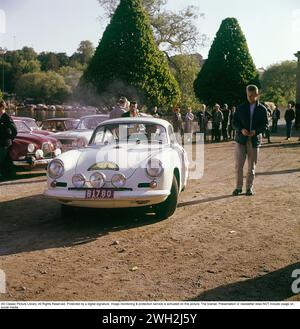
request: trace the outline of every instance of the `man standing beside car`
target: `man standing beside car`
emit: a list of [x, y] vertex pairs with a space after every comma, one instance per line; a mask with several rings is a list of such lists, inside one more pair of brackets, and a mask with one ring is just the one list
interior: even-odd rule
[[15, 124], [11, 118], [6, 112], [6, 104], [4, 101], [0, 101], [0, 178], [1, 176], [6, 177], [9, 173], [6, 171], [7, 167], [8, 155], [8, 151], [11, 145], [17, 134], [17, 129]]
[[134, 117], [139, 117], [139, 112], [138, 108], [137, 103], [136, 101], [131, 101], [130, 104], [129, 111], [123, 114], [122, 117], [125, 118], [131, 117], [136, 118]]
[[268, 125], [268, 119], [267, 110], [259, 101], [259, 94], [258, 87], [254, 85], [251, 85], [246, 88], [248, 102], [245, 103], [239, 106], [233, 118], [233, 126], [236, 131], [236, 147], [235, 151], [236, 159], [236, 188], [233, 193], [234, 196], [238, 196], [242, 193], [243, 185], [243, 169], [247, 157], [248, 159], [248, 170], [246, 186], [246, 196], [252, 196], [255, 194], [253, 189], [259, 150], [260, 145], [261, 147], [262, 134]]

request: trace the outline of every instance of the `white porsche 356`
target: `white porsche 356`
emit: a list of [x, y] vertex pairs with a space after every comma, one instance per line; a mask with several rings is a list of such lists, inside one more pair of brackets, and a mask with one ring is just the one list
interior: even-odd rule
[[149, 118], [123, 118], [105, 121], [96, 128], [87, 147], [81, 149], [69, 151], [62, 154], [51, 162], [48, 167], [48, 186], [45, 195], [58, 201], [62, 204], [62, 215], [69, 214], [75, 207], [98, 208], [133, 208], [150, 207], [161, 218], [167, 218], [173, 215], [177, 206], [179, 193], [186, 187], [188, 178], [188, 168], [189, 164], [186, 152], [178, 143], [171, 124], [164, 120]]

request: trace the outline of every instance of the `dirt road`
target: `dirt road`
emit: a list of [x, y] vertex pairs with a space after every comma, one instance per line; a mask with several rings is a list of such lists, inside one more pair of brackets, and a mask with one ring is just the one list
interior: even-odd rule
[[43, 300], [135, 301], [244, 300], [300, 300], [300, 295], [294, 295], [291, 289], [293, 271], [300, 268], [300, 143], [283, 143], [281, 138], [277, 138], [273, 144], [263, 146], [260, 156], [255, 197], [230, 197], [234, 187], [233, 142], [218, 145], [208, 144], [205, 150], [205, 174], [202, 180], [190, 181], [188, 189], [181, 195], [179, 208], [173, 217], [165, 221], [157, 222], [149, 215], [139, 219], [130, 211], [109, 212], [105, 211], [81, 211], [73, 221], [61, 221], [59, 204], [42, 196], [46, 181], [44, 176], [24, 176], [12, 182], [0, 183], [0, 269], [5, 271], [7, 278], [7, 294], [0, 294], [0, 300], [24, 300], [28, 301]]

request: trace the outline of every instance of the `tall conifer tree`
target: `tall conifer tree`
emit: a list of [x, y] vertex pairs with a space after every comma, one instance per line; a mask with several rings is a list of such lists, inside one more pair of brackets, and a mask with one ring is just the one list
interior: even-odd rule
[[259, 75], [249, 51], [246, 39], [236, 18], [227, 18], [222, 23], [210, 50], [208, 58], [194, 83], [195, 94], [201, 102], [211, 105], [215, 103], [237, 105], [245, 100], [245, 89], [248, 84], [255, 84], [260, 86]]
[[114, 97], [118, 97], [124, 95], [131, 97], [137, 97], [147, 105], [151, 105], [166, 106], [178, 101], [180, 94], [178, 84], [174, 77], [170, 72], [166, 57], [156, 46], [148, 17], [139, 0], [121, 0], [121, 1], [104, 33], [102, 38], [90, 63], [80, 82], [79, 87], [92, 86], [98, 95], [109, 93]]

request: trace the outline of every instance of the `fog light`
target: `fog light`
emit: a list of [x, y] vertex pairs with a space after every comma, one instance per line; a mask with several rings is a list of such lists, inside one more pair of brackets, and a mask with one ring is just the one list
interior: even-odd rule
[[121, 188], [125, 186], [126, 182], [126, 177], [122, 174], [117, 174], [113, 176], [111, 181], [113, 186], [116, 188]]
[[154, 189], [157, 188], [158, 185], [156, 181], [152, 181], [150, 184], [150, 188]]
[[35, 153], [35, 157], [38, 159], [40, 159], [44, 157], [44, 152], [40, 149], [38, 149]]
[[61, 149], [57, 148], [54, 152], [55, 157], [59, 157], [57, 156], [61, 155], [62, 151], [61, 153]]
[[56, 188], [56, 181], [52, 181], [50, 185], [52, 188]]

